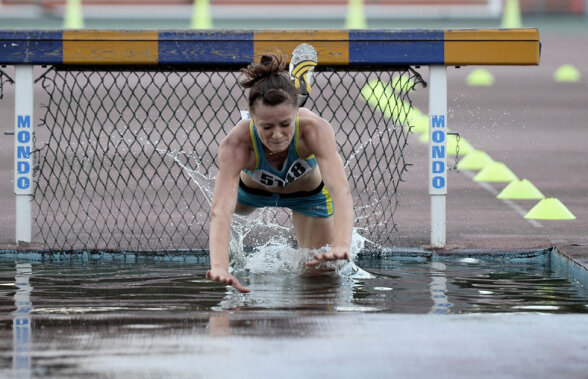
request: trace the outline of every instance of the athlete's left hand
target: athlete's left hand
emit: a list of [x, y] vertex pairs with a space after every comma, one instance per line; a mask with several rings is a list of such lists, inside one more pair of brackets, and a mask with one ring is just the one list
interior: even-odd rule
[[307, 266], [317, 266], [323, 262], [332, 261], [342, 259], [349, 260], [349, 249], [344, 247], [334, 247], [320, 255], [315, 253], [312, 260], [306, 263]]

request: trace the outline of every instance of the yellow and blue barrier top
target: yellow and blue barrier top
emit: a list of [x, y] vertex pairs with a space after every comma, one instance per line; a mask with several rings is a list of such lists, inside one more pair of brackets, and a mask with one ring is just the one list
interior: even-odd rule
[[185, 65], [192, 64], [215, 65], [245, 65], [257, 60], [264, 53], [279, 51], [287, 55], [301, 42], [311, 43], [317, 51], [320, 65], [383, 65], [445, 65], [450, 66], [473, 65], [539, 65], [541, 47], [538, 30], [533, 28], [515, 29], [457, 29], [429, 30], [413, 29], [319, 30], [189, 30], [183, 31], [165, 30], [118, 31], [108, 30], [0, 30], [0, 65], [33, 64], [38, 65], [66, 64], [77, 65]]

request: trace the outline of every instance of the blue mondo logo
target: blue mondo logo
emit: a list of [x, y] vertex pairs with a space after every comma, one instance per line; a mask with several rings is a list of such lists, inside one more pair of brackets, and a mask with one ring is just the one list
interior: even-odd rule
[[447, 190], [446, 185], [446, 134], [447, 130], [446, 125], [446, 119], [445, 115], [434, 115], [431, 117], [430, 146], [430, 179], [429, 192], [432, 194], [446, 194]]
[[31, 190], [32, 182], [32, 161], [31, 156], [32, 140], [31, 115], [17, 115], [16, 147], [15, 172], [15, 189], [17, 193], [29, 192]]

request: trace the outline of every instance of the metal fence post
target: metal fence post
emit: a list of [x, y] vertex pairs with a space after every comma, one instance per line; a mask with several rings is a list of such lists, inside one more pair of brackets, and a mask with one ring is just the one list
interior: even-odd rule
[[33, 107], [33, 65], [16, 65], [15, 70], [15, 128], [14, 139], [15, 143], [14, 158], [14, 189], [16, 197], [16, 244], [30, 243], [32, 238], [32, 207], [33, 185], [33, 158], [32, 151], [34, 146], [33, 142], [34, 130]]
[[447, 183], [447, 158], [446, 147], [447, 125], [447, 66], [430, 66], [429, 118], [429, 194], [431, 197], [431, 243], [432, 247], [443, 248], [446, 243], [446, 205]]

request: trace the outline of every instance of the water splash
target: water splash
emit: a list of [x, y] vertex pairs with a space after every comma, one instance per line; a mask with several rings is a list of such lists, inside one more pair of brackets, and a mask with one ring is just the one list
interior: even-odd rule
[[358, 267], [354, 262], [354, 260], [363, 248], [366, 240], [355, 229], [352, 236], [352, 241], [350, 251], [350, 261], [345, 261], [341, 260], [332, 262], [326, 262], [315, 268], [306, 266], [305, 263], [312, 260], [314, 254], [321, 255], [329, 250], [329, 245], [316, 250], [312, 249], [302, 249], [291, 246], [285, 238], [280, 236], [270, 238], [265, 244], [256, 247], [248, 254], [244, 258], [244, 262], [231, 262], [235, 270], [243, 270], [255, 274], [269, 274], [286, 273], [302, 275], [319, 275], [325, 272], [337, 272], [342, 278], [363, 279], [372, 278], [372, 275]]
[[[290, 232], [290, 228], [282, 226], [272, 221], [273, 212], [269, 209], [263, 208], [258, 210], [251, 215], [246, 216], [234, 215], [231, 225], [231, 236], [229, 244], [229, 255], [231, 263], [231, 269], [235, 267], [245, 267], [246, 261], [246, 256], [244, 242], [245, 238], [254, 230], [258, 230], [262, 228], [266, 228], [273, 232]], [[184, 156], [190, 158], [191, 154], [183, 151], [169, 151], [165, 149], [156, 148], [157, 152], [174, 160], [175, 163], [188, 175], [204, 196], [210, 208], [214, 191], [215, 177], [211, 175], [207, 175], [201, 172], [200, 164], [196, 162], [196, 166], [192, 168], [187, 166], [180, 157]]]
[[[231, 236], [229, 244], [230, 271], [238, 271], [243, 270], [255, 274], [282, 273], [291, 273], [305, 275], [327, 271], [335, 271], [343, 277], [363, 279], [374, 277], [357, 266], [353, 261], [359, 252], [363, 249], [366, 239], [354, 229], [352, 239], [349, 262], [342, 261], [322, 263], [318, 269], [310, 269], [304, 264], [311, 259], [314, 254], [323, 254], [330, 248], [327, 246], [317, 250], [296, 248], [284, 234], [284, 232], [291, 234], [291, 228], [280, 225], [272, 221], [273, 217], [273, 210], [266, 208], [262, 208], [247, 216], [234, 215], [231, 225]], [[213, 197], [215, 178], [204, 174], [200, 171], [200, 165], [196, 162], [196, 167], [191, 168], [182, 162], [181, 156], [191, 157], [183, 151], [170, 151], [159, 148], [155, 148], [161, 155], [165, 155], [173, 159], [192, 180], [204, 196], [210, 207]], [[252, 231], [261, 228], [269, 229], [272, 236], [268, 241], [250, 250], [245, 249], [244, 240]]]

